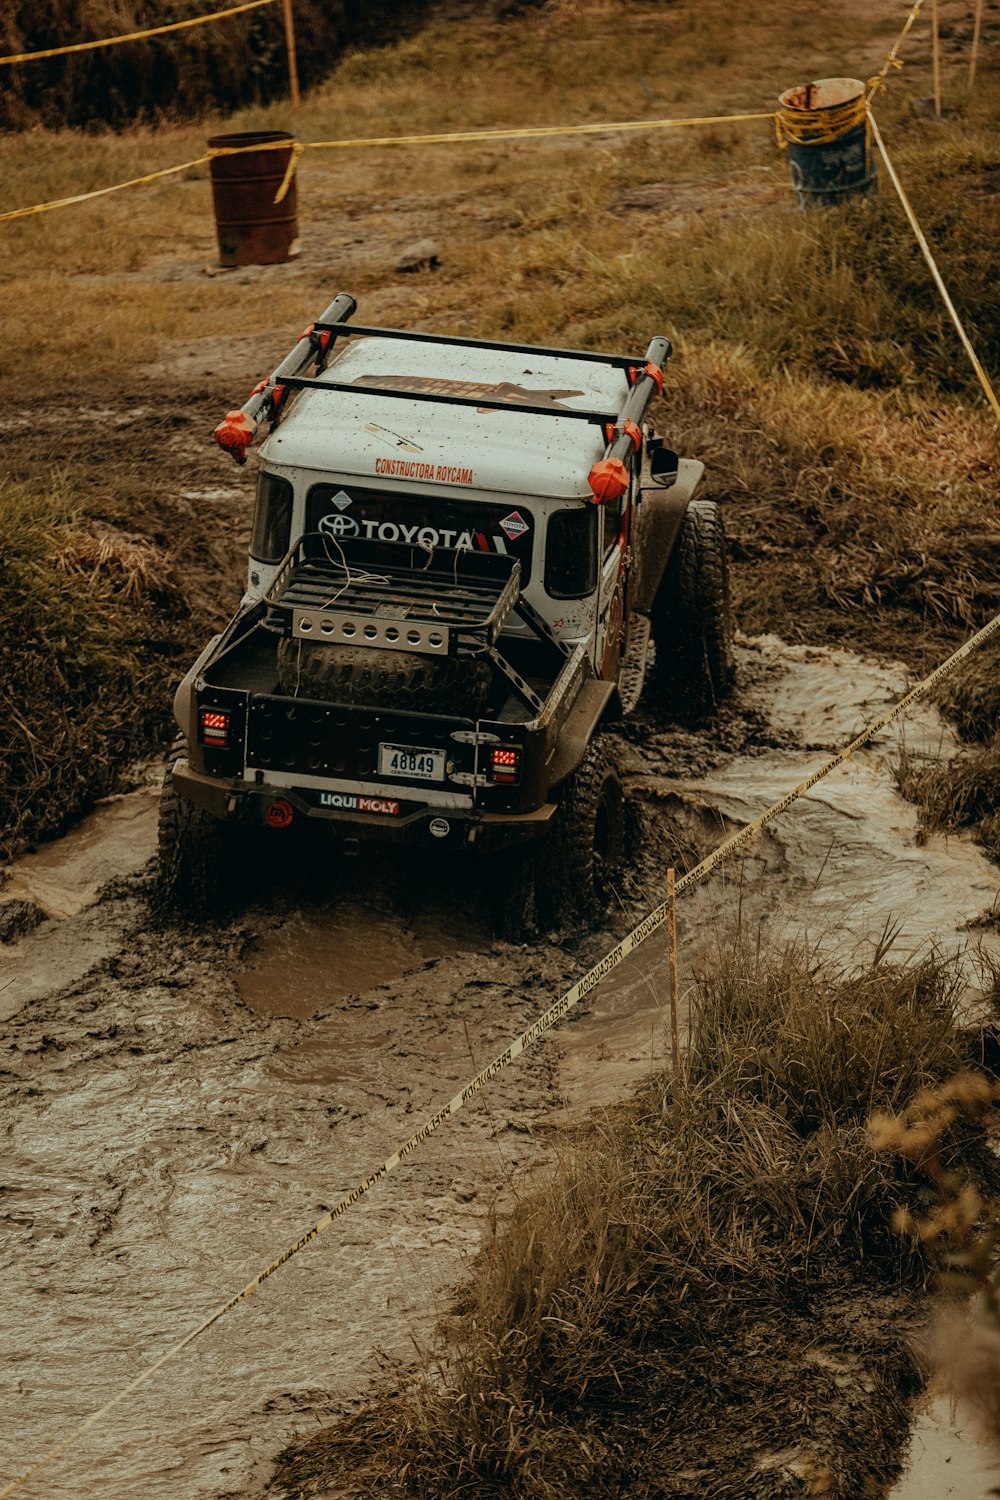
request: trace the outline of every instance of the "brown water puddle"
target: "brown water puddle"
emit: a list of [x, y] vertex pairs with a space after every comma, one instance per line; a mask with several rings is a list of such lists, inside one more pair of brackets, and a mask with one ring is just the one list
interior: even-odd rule
[[376, 869], [359, 860], [348, 873], [353, 893], [329, 904], [304, 906], [255, 939], [244, 970], [236, 977], [240, 995], [257, 1014], [304, 1019], [327, 1012], [335, 1001], [389, 984], [441, 957], [486, 946], [493, 940], [488, 920], [461, 908], [460, 902], [442, 903], [431, 888], [426, 890], [427, 901], [407, 914], [401, 911], [392, 882], [387, 888], [380, 883]]
[[987, 1500], [1000, 1489], [1000, 1455], [994, 1447], [980, 1438], [974, 1423], [960, 1410], [956, 1410], [947, 1398], [939, 1397], [919, 1413], [912, 1428], [907, 1471], [890, 1493], [889, 1500]]
[[158, 806], [163, 770], [159, 764], [136, 768], [146, 783], [133, 792], [101, 799], [93, 812], [65, 837], [42, 846], [37, 852], [23, 857], [11, 867], [9, 879], [0, 892], [0, 900], [21, 899], [35, 902], [49, 917], [61, 920], [75, 916], [93, 903], [102, 887], [111, 880], [133, 874], [144, 866], [155, 849]]
[[114, 952], [122, 939], [116, 918], [94, 907], [101, 890], [112, 880], [132, 876], [144, 867], [155, 851], [162, 765], [134, 767], [134, 775], [145, 780], [134, 792], [102, 799], [91, 814], [63, 838], [47, 844], [13, 864], [0, 893], [0, 903], [14, 899], [32, 902], [50, 919], [16, 943], [0, 944], [0, 1020], [23, 1006], [75, 981], [94, 965]]
[[395, 922], [389, 913], [373, 913], [356, 902], [350, 902], [329, 912], [299, 912], [289, 917], [278, 930], [258, 941], [246, 970], [236, 979], [241, 997], [259, 1014], [304, 1019], [328, 1009], [333, 1001], [393, 980], [448, 951], [446, 946], [419, 937], [410, 929]]
[[[945, 759], [959, 747], [955, 735], [933, 706], [921, 703], [801, 798], [742, 852], [678, 901], [680, 1046], [687, 1033], [687, 1000], [696, 976], [738, 932], [780, 941], [805, 941], [835, 961], [848, 962], [892, 927], [899, 957], [936, 945], [961, 955], [970, 1009], [992, 981], [977, 962], [980, 949], [1000, 960], [1000, 940], [995, 932], [969, 933], [968, 923], [993, 906], [1000, 883], [999, 870], [965, 834], [923, 836], [916, 809], [898, 796], [892, 768], [903, 743], [912, 754]], [[736, 754], [705, 775], [672, 777], [648, 766], [648, 746], [630, 751], [628, 786], [640, 809], [647, 846], [659, 850], [647, 885], [649, 907], [665, 899], [664, 869], [677, 828], [693, 830], [705, 853], [780, 798], [903, 696], [910, 683], [904, 668], [834, 649], [787, 645], [775, 636], [746, 641], [742, 654], [744, 678], [757, 667], [765, 672], [753, 699], [778, 741], [811, 747]], [[561, 1088], [571, 1111], [609, 1104], [670, 1055], [669, 984], [665, 926], [601, 984], [588, 1001], [587, 1011], [561, 1032]]]

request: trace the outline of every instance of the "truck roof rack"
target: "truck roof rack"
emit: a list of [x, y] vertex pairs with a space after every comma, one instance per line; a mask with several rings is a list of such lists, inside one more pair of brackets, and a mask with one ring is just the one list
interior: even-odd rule
[[[595, 504], [618, 498], [629, 485], [627, 465], [641, 445], [641, 425], [652, 397], [662, 389], [665, 364], [673, 351], [669, 339], [659, 335], [648, 344], [644, 361], [621, 356], [358, 325], [345, 326], [358, 305], [350, 294], [338, 294], [316, 323], [311, 324], [269, 378], [259, 382], [241, 408], [228, 413], [213, 435], [220, 446], [242, 465], [261, 421], [268, 419], [274, 429], [290, 391], [306, 389], [407, 399], [577, 419], [604, 426], [607, 442], [603, 458], [592, 466], [588, 479]], [[621, 409], [616, 413], [568, 408], [401, 389], [388, 386], [348, 384], [318, 379], [327, 366], [331, 347], [337, 338], [372, 336], [457, 347], [471, 347], [563, 358], [610, 366], [625, 371], [631, 388]], [[317, 376], [311, 378], [303, 373], [315, 363]]]
[[396, 338], [416, 343], [437, 344], [456, 347], [492, 349], [497, 351], [535, 355], [539, 354], [626, 369], [641, 365], [642, 361], [634, 357], [537, 345], [529, 345], [384, 327], [348, 324], [339, 321], [328, 323], [319, 321], [312, 326], [318, 331], [329, 331], [333, 338], [375, 336], [385, 338]]
[[502, 398], [491, 399], [487, 396], [461, 396], [453, 394], [404, 389], [397, 387], [337, 382], [316, 378], [295, 376], [285, 377], [283, 384], [291, 389], [310, 389], [324, 392], [357, 394], [462, 406], [483, 410], [514, 410], [518, 413], [573, 418], [600, 425], [615, 423], [618, 412], [539, 405]]

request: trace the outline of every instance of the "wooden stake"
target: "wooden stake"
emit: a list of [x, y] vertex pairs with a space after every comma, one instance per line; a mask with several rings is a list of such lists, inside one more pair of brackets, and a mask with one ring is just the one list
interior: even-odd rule
[[984, 4], [984, 0], [976, 0], [975, 17], [969, 71], [969, 89], [972, 90], [974, 84], [977, 62]]
[[292, 0], [283, 0], [284, 22], [290, 86], [291, 103], [293, 112], [298, 115], [300, 108], [300, 94], [298, 77]]
[[668, 925], [672, 1050], [673, 1078], [675, 1085], [679, 1084], [681, 1073], [681, 1059], [679, 1037], [679, 1000], [675, 887], [675, 872], [672, 866], [668, 871], [667, 893], [668, 907]]
[[932, 47], [935, 115], [940, 118], [942, 114], [941, 81], [940, 43], [939, 32], [939, 7], [938, 0], [932, 0]]

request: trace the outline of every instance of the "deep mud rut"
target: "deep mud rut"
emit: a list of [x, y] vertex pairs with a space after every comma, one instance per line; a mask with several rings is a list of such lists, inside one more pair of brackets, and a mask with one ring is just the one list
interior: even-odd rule
[[[6, 1332], [0, 1480], [9, 1479], [259, 1271], [380, 1161], [663, 894], [666, 864], [690, 862], [796, 782], [906, 689], [904, 669], [767, 638], [743, 645], [739, 699], [719, 724], [696, 732], [641, 718], [620, 733], [635, 818], [634, 868], [605, 932], [516, 946], [492, 939], [489, 885], [471, 897], [459, 881], [432, 883], [421, 869], [366, 863], [334, 876], [321, 871], [221, 927], [159, 929], [149, 922], [143, 866], [153, 847], [156, 798], [147, 787], [107, 805], [65, 841], [20, 864], [0, 899], [35, 899], [53, 918], [0, 952], [0, 1008], [5, 1036], [0, 1073], [5, 1146], [0, 1184], [0, 1323]], [[655, 935], [570, 1018], [261, 1289], [91, 1432], [23, 1493], [212, 1499], [261, 1495], [277, 1449], [356, 1403], [373, 1374], [408, 1362], [431, 1334], [489, 1213], [518, 1190], [513, 1175], [558, 1150], [558, 1127], [612, 1101], [668, 1051], [662, 935]], [[918, 841], [916, 812], [894, 795], [891, 764], [898, 738], [890, 732], [792, 808], [735, 862], [684, 898], [679, 911], [682, 988], [737, 928], [808, 937], [843, 957], [897, 920], [900, 954], [933, 940], [963, 952], [972, 1000], [978, 987], [974, 934], [964, 926], [994, 906], [998, 872], [964, 839]], [[933, 710], [916, 710], [904, 731], [910, 752], [947, 756], [954, 741]]]

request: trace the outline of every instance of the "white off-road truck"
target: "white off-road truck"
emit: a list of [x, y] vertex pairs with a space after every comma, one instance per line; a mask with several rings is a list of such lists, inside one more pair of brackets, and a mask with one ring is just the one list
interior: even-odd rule
[[494, 887], [518, 923], [587, 919], [605, 904], [624, 863], [625, 823], [621, 773], [604, 725], [636, 708], [652, 660], [646, 701], [668, 710], [712, 711], [734, 678], [725, 539], [717, 506], [693, 497], [704, 468], [669, 451], [645, 420], [661, 385], [670, 342], [654, 337], [642, 357], [517, 345], [351, 324], [355, 300], [341, 293], [277, 368], [216, 430], [216, 440], [241, 463], [263, 427], [246, 593], [231, 624], [208, 643], [176, 692], [175, 713], [181, 733], [162, 799], [158, 888], [165, 904], [200, 910], [268, 857], [269, 841], [319, 833], [345, 856], [383, 840], [502, 860], [506, 878]]

